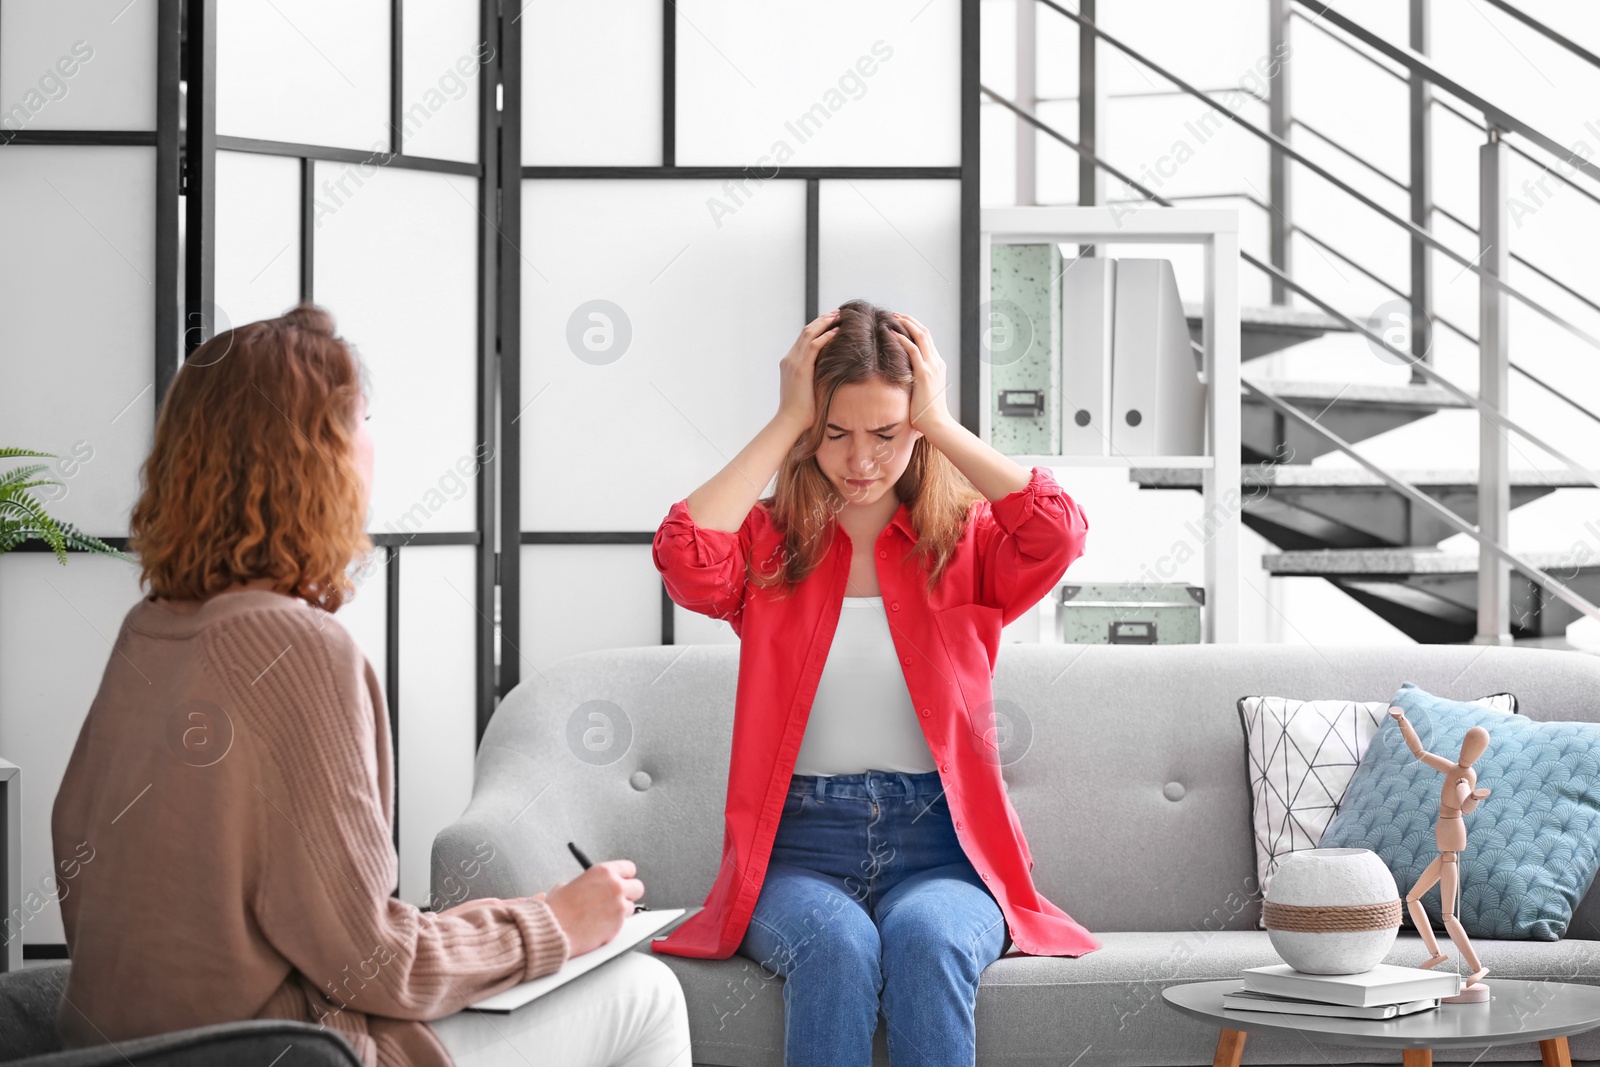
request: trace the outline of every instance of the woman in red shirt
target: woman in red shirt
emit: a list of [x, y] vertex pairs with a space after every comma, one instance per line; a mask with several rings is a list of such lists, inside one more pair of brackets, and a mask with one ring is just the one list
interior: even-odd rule
[[[911, 317], [854, 300], [808, 324], [782, 362], [778, 415], [721, 472], [672, 508], [654, 538], [653, 558], [675, 603], [728, 621], [742, 640], [721, 869], [703, 909], [651, 947], [659, 952], [719, 959], [738, 951], [784, 979], [786, 1065], [869, 1065], [880, 1005], [894, 1065], [974, 1063], [978, 975], [1013, 942], [1026, 953], [1076, 956], [1100, 943], [1033, 887], [1029, 848], [1004, 790], [990, 684], [1001, 627], [1038, 603], [1082, 550], [1088, 520], [1042, 467], [1027, 472], [948, 415], [946, 367], [925, 327]], [[776, 472], [776, 493], [757, 500]]]

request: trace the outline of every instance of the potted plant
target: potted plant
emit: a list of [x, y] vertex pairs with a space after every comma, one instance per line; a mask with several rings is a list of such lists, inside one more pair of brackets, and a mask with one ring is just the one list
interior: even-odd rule
[[[62, 565], [66, 565], [68, 548], [110, 556], [134, 563], [133, 557], [78, 529], [73, 524], [53, 519], [30, 491], [35, 486], [64, 484], [52, 479], [33, 477], [49, 469], [47, 464], [32, 464], [15, 468], [0, 475], [0, 554], [4, 554], [28, 539], [41, 539], [49, 544]], [[53, 454], [15, 448], [0, 448], [0, 459], [23, 457], [58, 458]]]

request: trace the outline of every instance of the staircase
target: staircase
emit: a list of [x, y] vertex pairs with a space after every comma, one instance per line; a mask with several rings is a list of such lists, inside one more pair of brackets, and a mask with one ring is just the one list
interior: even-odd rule
[[[1600, 341], [1503, 282], [1512, 259], [1589, 307], [1600, 311], [1595, 295], [1511, 253], [1505, 219], [1481, 218], [1477, 229], [1429, 203], [1431, 193], [1412, 197], [1410, 219], [1385, 208], [1291, 143], [1286, 66], [1269, 91], [1270, 129], [1260, 129], [1238, 114], [1228, 118], [1269, 144], [1273, 188], [1267, 199], [1245, 193], [1224, 194], [1262, 211], [1271, 229], [1269, 263], [1243, 250], [1241, 258], [1270, 276], [1275, 304], [1241, 309], [1243, 378], [1271, 399], [1244, 390], [1242, 402], [1243, 522], [1278, 550], [1261, 558], [1270, 576], [1320, 577], [1418, 642], [1445, 643], [1487, 639], [1478, 594], [1480, 551], [1441, 551], [1440, 542], [1462, 531], [1417, 495], [1434, 501], [1494, 542], [1493, 529], [1505, 530], [1504, 515], [1480, 516], [1480, 472], [1474, 469], [1384, 471], [1416, 492], [1404, 492], [1363, 466], [1313, 464], [1314, 460], [1439, 413], [1485, 404], [1504, 415], [1502, 383], [1492, 393], [1452, 390], [1428, 362], [1430, 341], [1422, 336], [1413, 357], [1296, 280], [1288, 262], [1289, 237], [1296, 232], [1408, 304], [1425, 306], [1434, 331], [1449, 330], [1480, 349], [1480, 364], [1520, 373], [1599, 424], [1600, 417], [1508, 359], [1504, 334], [1481, 341], [1431, 308], [1431, 258], [1442, 254], [1478, 276], [1480, 303], [1504, 311], [1514, 300], [1597, 348]], [[1504, 181], [1501, 143], [1511, 136], [1550, 155], [1536, 157], [1514, 142], [1505, 147], [1557, 175], [1551, 161], [1565, 156], [1555, 141], [1445, 77], [1426, 61], [1428, 0], [1411, 0], [1411, 49], [1393, 45], [1318, 0], [1268, 0], [1274, 42], [1285, 41], [1291, 21], [1325, 35], [1411, 86], [1413, 114], [1439, 106], [1483, 130], [1489, 149], [1478, 154], [1480, 184]], [[1287, 213], [1290, 162], [1309, 171], [1406, 232], [1415, 298], [1329, 243], [1298, 229]], [[1566, 552], [1517, 552], [1508, 592], [1510, 638], [1561, 646], [1567, 625], [1585, 614], [1600, 614], [1600, 553], [1580, 559]], [[1153, 202], [1172, 203], [1094, 153], [1093, 132], [1104, 127], [1103, 117], [1089, 110], [1094, 74], [1081, 42], [1091, 37], [1209, 106], [1218, 101], [1095, 24], [1093, 0], [1073, 12], [1053, 0], [1037, 0], [1036, 6], [1077, 22], [1080, 37], [1079, 128], [1089, 133], [1076, 142], [986, 86], [981, 90], [1032, 128], [1072, 148], [1081, 158], [1080, 189], [1098, 167]], [[1393, 385], [1293, 380], [1250, 373], [1249, 362], [1327, 337], [1357, 332], [1413, 368], [1410, 383]], [[1509, 470], [1502, 465], [1512, 510], [1561, 489], [1595, 489], [1593, 473]], [[1192, 467], [1134, 467], [1129, 478], [1143, 490], [1199, 491], [1202, 473]], [[1482, 265], [1445, 246], [1430, 231], [1435, 211], [1478, 236]], [[1590, 200], [1600, 199], [1600, 169], [1585, 163], [1560, 178]], [[1306, 131], [1356, 164], [1406, 189], [1353, 149], [1307, 127]], [[1516, 17], [1594, 66], [1596, 58], [1519, 12]], [[1184, 306], [1193, 338], [1201, 336], [1199, 305]], [[1305, 420], [1289, 417], [1272, 400], [1305, 414]], [[1419, 177], [1414, 135], [1411, 178]], [[1590, 603], [1581, 610], [1569, 601], [1573, 593]], [[1425, 132], [1421, 154], [1433, 166]], [[1315, 310], [1288, 303], [1298, 295]], [[1574, 357], [1592, 359], [1598, 354], [1577, 350]], [[1564, 584], [1568, 600], [1551, 591]], [[1096, 192], [1078, 202], [1098, 203]]]

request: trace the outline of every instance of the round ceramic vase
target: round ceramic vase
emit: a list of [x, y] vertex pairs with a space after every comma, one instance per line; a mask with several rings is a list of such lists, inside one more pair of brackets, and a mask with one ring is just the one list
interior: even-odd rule
[[[1270, 880], [1264, 899], [1269, 904], [1289, 907], [1267, 910], [1266, 923], [1273, 947], [1287, 964], [1299, 971], [1316, 974], [1350, 974], [1368, 971], [1380, 963], [1395, 941], [1399, 926], [1399, 891], [1390, 870], [1372, 850], [1352, 848], [1321, 848], [1293, 852], [1285, 857]], [[1362, 929], [1306, 930], [1281, 927], [1316, 925], [1369, 927]], [[1375, 916], [1373, 905], [1388, 905], [1387, 909], [1377, 909], [1393, 916], [1393, 925], [1383, 925], [1388, 918]], [[1296, 909], [1318, 908], [1316, 913]]]

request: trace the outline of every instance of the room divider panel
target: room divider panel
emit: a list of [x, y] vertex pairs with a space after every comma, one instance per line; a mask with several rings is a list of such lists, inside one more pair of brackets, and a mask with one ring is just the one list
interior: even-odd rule
[[[358, 568], [359, 594], [339, 614], [383, 679], [396, 746], [398, 895], [427, 906], [431, 838], [466, 805], [477, 742], [500, 697], [552, 658], [610, 645], [733, 638], [724, 626], [676, 610], [649, 561], [648, 543], [665, 510], [733, 456], [776, 408], [778, 360], [809, 317], [858, 295], [914, 314], [932, 328], [952, 369], [951, 409], [976, 427], [977, 337], [977, 0], [909, 0], [861, 9], [842, 0], [795, 5], [790, 12], [710, 0], [621, 0], [608, 6], [528, 0], [82, 0], [3, 0], [0, 14], [0, 193], [10, 205], [0, 263], [3, 443], [60, 454], [52, 513], [122, 548], [158, 406], [186, 353], [216, 333], [311, 300], [329, 309], [365, 364], [377, 461], [368, 531], [378, 550]], [[63, 954], [59, 915], [50, 896], [49, 807], [67, 758], [123, 615], [141, 594], [132, 566], [76, 552], [65, 569], [33, 542], [0, 560], [0, 754], [27, 768], [24, 872], [43, 902], [22, 933], [30, 956]]]
[[[178, 196], [179, 0], [87, 0], [74, 4], [8, 0], [0, 6], [0, 202], [7, 208], [0, 229], [0, 429], [0, 444], [55, 454], [49, 475], [61, 484], [34, 490], [50, 514], [122, 548], [159, 397], [177, 368], [180, 338]], [[64, 954], [49, 826], [51, 802], [125, 611], [140, 596], [131, 567], [106, 557], [76, 554], [64, 569], [41, 541], [0, 556], [0, 752], [26, 771], [22, 815], [23, 901], [5, 920], [5, 935], [45, 954]]]

